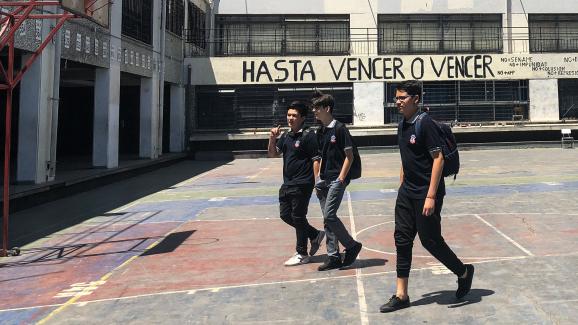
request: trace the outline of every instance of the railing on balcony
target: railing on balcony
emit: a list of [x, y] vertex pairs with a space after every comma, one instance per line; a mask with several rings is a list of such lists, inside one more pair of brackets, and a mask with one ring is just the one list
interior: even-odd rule
[[322, 33], [309, 29], [275, 30], [260, 30], [228, 27], [221, 29], [209, 29], [201, 31], [185, 30], [186, 50], [186, 57], [205, 56], [274, 56], [327, 55], [364, 55], [476, 53], [578, 52], [578, 31], [559, 31], [553, 32], [543, 28], [516, 28], [494, 27], [472, 28], [454, 28], [443, 31], [439, 29], [415, 31], [411, 34], [397, 28], [324, 28]]

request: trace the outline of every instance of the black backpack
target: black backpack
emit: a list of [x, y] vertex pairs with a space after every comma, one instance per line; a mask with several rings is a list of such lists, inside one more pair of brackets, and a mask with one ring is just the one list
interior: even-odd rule
[[[353, 137], [350, 135], [353, 146], [352, 148], [354, 159], [349, 171], [348, 175], [350, 179], [357, 179], [361, 177], [362, 173], [362, 164], [360, 155], [356, 144]], [[336, 128], [346, 127], [341, 122], [337, 121], [335, 127]], [[316, 134], [319, 136], [319, 132]], [[320, 127], [323, 128], [325, 127]]]
[[[438, 131], [438, 133], [442, 140], [442, 153], [444, 157], [444, 165], [442, 173], [442, 177], [454, 176], [454, 181], [459, 172], [460, 164], [459, 154], [457, 142], [450, 126], [432, 119]], [[424, 112], [418, 116], [415, 122], [415, 129], [416, 137], [419, 137], [422, 118], [428, 114]], [[401, 128], [403, 120], [399, 123]]]

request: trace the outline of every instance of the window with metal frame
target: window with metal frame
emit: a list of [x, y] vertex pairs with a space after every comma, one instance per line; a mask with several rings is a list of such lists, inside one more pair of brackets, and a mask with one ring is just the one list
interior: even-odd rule
[[378, 16], [378, 50], [380, 54], [446, 53], [499, 53], [503, 52], [502, 29], [502, 18], [500, 14], [466, 15], [438, 15], [434, 14], [428, 15], [394, 15], [384, 14]]
[[[488, 80], [486, 81], [447, 81], [439, 82], [435, 81], [423, 83], [423, 90], [422, 107], [429, 107], [429, 114], [437, 120], [449, 122], [477, 122], [512, 121], [514, 115], [520, 115], [520, 107], [524, 118], [528, 117], [527, 113], [529, 101], [527, 80]], [[393, 99], [395, 95], [395, 89], [398, 83], [386, 83], [385, 89], [387, 101], [385, 105], [385, 123], [396, 123], [401, 120], [401, 116], [398, 112], [396, 105]]]
[[143, 42], [148, 44], [152, 44], [152, 0], [123, 0], [122, 9], [122, 34]]
[[[353, 84], [347, 84], [315, 85], [301, 84], [297, 86], [282, 85], [274, 86], [196, 86], [196, 95], [197, 128], [207, 130], [224, 129], [269, 128], [278, 125], [287, 126], [286, 118], [287, 106], [293, 101], [298, 100], [309, 101], [315, 88], [334, 96], [336, 103], [334, 110], [334, 116], [344, 123], [353, 124]], [[309, 125], [313, 125], [315, 121], [311, 111], [306, 120]]]
[[530, 52], [574, 52], [578, 51], [578, 14], [530, 14], [528, 17], [530, 45]]
[[197, 6], [192, 3], [189, 3], [188, 10], [188, 24], [186, 34], [186, 42], [194, 45], [205, 50], [207, 41], [206, 38], [206, 13]]
[[349, 17], [344, 15], [219, 15], [216, 18], [217, 24], [216, 37], [217, 55], [231, 56], [240, 55], [326, 55], [348, 54], [350, 45]]
[[561, 120], [572, 119], [578, 119], [578, 79], [559, 79], [558, 82], [559, 106], [559, 114]]
[[166, 5], [166, 29], [171, 32], [179, 36], [183, 36], [184, 14], [184, 4], [183, 0], [167, 0]]

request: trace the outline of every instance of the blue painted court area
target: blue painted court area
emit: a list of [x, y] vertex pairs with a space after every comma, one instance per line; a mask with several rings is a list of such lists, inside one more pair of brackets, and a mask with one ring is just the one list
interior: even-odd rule
[[[295, 232], [278, 218], [278, 190], [281, 180], [281, 159], [234, 160], [197, 172], [199, 162], [188, 161], [79, 195], [15, 214], [15, 219], [38, 215], [72, 220], [65, 226], [44, 229], [48, 234], [26, 244], [22, 256], [0, 259], [0, 324], [117, 324], [122, 323], [161, 324], [390, 324], [460, 323], [477, 324], [574, 324], [578, 314], [578, 211], [578, 150], [548, 149], [463, 151], [461, 155], [462, 169], [455, 182], [448, 178], [442, 225], [444, 238], [460, 258], [476, 267], [472, 291], [462, 300], [455, 299], [456, 277], [424, 249], [417, 238], [414, 244], [410, 289], [411, 307], [391, 314], [380, 314], [378, 308], [395, 292], [396, 258], [393, 238], [396, 191], [399, 180], [399, 155], [395, 153], [363, 154], [364, 176], [350, 184], [338, 214], [345, 225], [364, 246], [358, 259], [350, 269], [319, 272], [317, 268], [326, 256], [324, 244], [309, 264], [293, 267], [283, 267], [283, 262], [294, 253]], [[314, 194], [309, 205], [309, 222], [316, 227], [323, 227], [317, 199]], [[36, 231], [48, 226], [38, 223]]]

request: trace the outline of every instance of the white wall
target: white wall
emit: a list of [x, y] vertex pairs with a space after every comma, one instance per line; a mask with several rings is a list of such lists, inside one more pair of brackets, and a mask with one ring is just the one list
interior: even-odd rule
[[372, 82], [370, 83], [355, 83], [353, 88], [354, 94], [354, 126], [380, 126], [384, 124], [384, 98], [385, 88], [383, 82]]
[[559, 121], [559, 108], [558, 85], [558, 80], [529, 80], [529, 94], [530, 100], [529, 115], [529, 119], [533, 122]]

